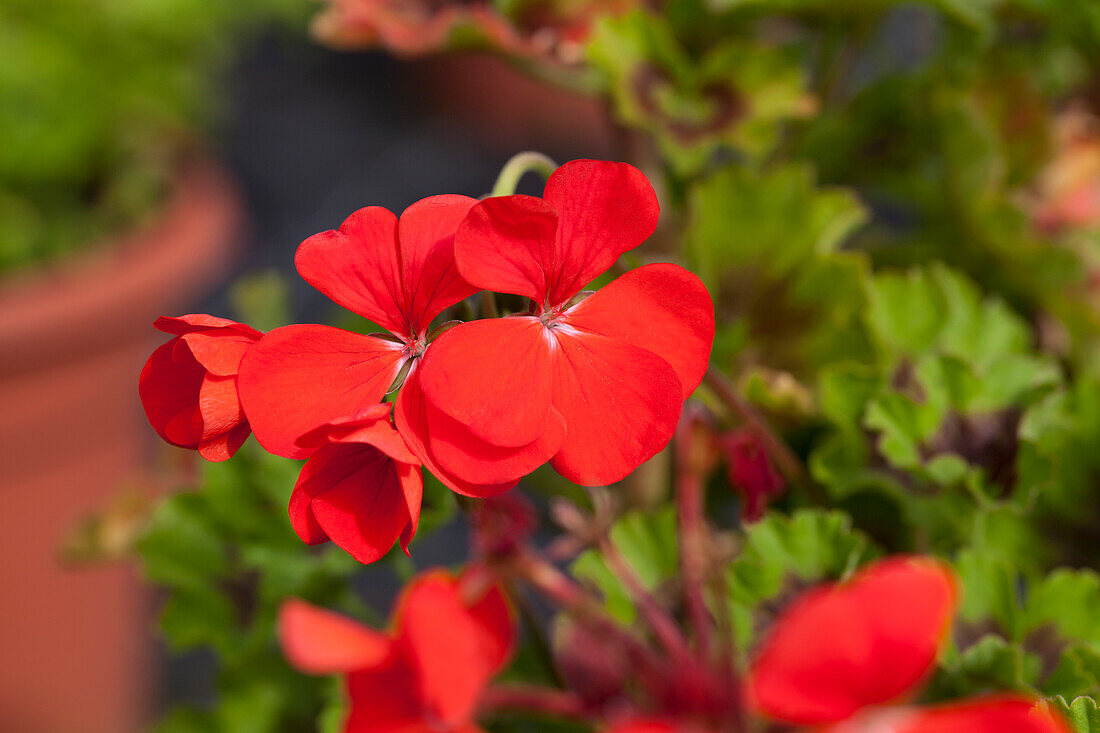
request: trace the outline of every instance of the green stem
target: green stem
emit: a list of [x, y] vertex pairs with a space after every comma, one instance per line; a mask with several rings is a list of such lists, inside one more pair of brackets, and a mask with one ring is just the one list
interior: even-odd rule
[[526, 173], [534, 172], [547, 179], [558, 166], [552, 159], [542, 154], [530, 150], [516, 154], [503, 167], [489, 196], [504, 196], [514, 194], [519, 182]]

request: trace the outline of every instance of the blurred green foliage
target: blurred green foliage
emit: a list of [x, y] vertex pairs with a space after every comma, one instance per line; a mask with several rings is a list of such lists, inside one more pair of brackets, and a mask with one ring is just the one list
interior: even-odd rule
[[[796, 592], [820, 580], [840, 579], [883, 551], [938, 554], [957, 567], [964, 597], [952, 640], [923, 696], [931, 702], [1005, 688], [1051, 697], [1083, 733], [1100, 729], [1093, 700], [1100, 692], [1100, 576], [1081, 567], [1100, 564], [1100, 197], [1084, 212], [1080, 192], [1100, 189], [1100, 6], [1090, 0], [670, 0], [662, 6], [605, 14], [590, 27], [579, 69], [561, 69], [559, 60], [522, 58], [554, 79], [579, 70], [614, 116], [623, 146], [662, 193], [662, 226], [653, 249], [631, 253], [635, 260], [677, 258], [700, 275], [714, 296], [719, 325], [711, 362], [789, 447], [806, 477], [787, 475], [789, 489], [761, 521], [749, 524], [723, 509], [733, 487], [713, 455], [708, 507], [725, 555], [705, 598], [714, 614], [730, 622], [744, 653]], [[175, 589], [164, 620], [170, 639], [218, 648], [228, 670], [242, 653], [274, 654], [269, 627], [245, 635], [215, 567], [259, 568], [262, 609], [284, 591], [347, 607], [345, 565], [294, 543], [283, 516], [285, 495], [263, 506], [220, 485], [216, 469], [200, 495], [175, 497], [161, 512], [144, 546], [151, 577]], [[610, 530], [610, 542], [651, 594], [675, 607], [682, 559], [667, 464], [656, 460], [631, 477], [617, 494], [627, 509]], [[572, 574], [599, 594], [610, 618], [631, 625], [641, 615], [620, 574], [598, 549], [587, 548], [571, 565]], [[338, 716], [338, 699], [318, 684], [286, 710], [278, 703], [249, 730], [279, 730], [278, 715], [303, 721], [325, 708], [329, 726]], [[711, 386], [699, 389], [713, 439], [744, 425], [744, 413], [724, 407]], [[232, 720], [233, 699], [274, 700], [279, 680], [238, 692], [229, 671], [221, 685], [228, 701], [209, 715]], [[265, 516], [278, 540], [239, 516], [229, 523], [216, 508], [222, 495], [234, 495], [235, 513]], [[266, 469], [252, 457], [231, 480], [258, 486]], [[431, 517], [449, 517], [446, 490], [429, 481]], [[583, 492], [537, 473], [532, 482], [577, 499]], [[525, 660], [511, 671], [514, 679], [529, 679]], [[256, 321], [281, 321], [270, 309]], [[247, 298], [273, 289], [260, 284]]]
[[166, 193], [179, 154], [205, 133], [217, 108], [216, 73], [252, 28], [302, 17], [306, 5], [298, 0], [98, 0], [6, 0], [0, 7], [0, 189], [0, 273], [70, 252], [149, 215]]
[[175, 494], [158, 507], [137, 547], [148, 579], [168, 591], [160, 623], [165, 638], [175, 652], [208, 646], [218, 654], [218, 701], [212, 709], [183, 708], [170, 712], [157, 729], [166, 733], [193, 731], [275, 731], [312, 729], [326, 699], [338, 698], [338, 692], [328, 681], [299, 674], [286, 664], [277, 643], [275, 624], [279, 605], [286, 597], [301, 597], [318, 604], [362, 615], [366, 611], [348, 584], [361, 567], [353, 558], [331, 545], [312, 550], [303, 546], [286, 521], [286, 509], [299, 464], [266, 454], [251, 440], [232, 462], [204, 465], [201, 491]]

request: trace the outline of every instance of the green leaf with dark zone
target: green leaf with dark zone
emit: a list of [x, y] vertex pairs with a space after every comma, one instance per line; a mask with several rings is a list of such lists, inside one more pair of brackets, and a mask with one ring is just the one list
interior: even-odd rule
[[1035, 494], [1039, 515], [1060, 531], [1050, 534], [1050, 541], [1069, 554], [1070, 561], [1079, 564], [1093, 564], [1100, 558], [1093, 549], [1099, 546], [1100, 509], [1095, 500], [1094, 488], [1100, 478], [1100, 452], [1095, 447], [1100, 444], [1100, 384], [1095, 378], [1082, 376], [1074, 384], [1047, 397], [1024, 415], [1020, 428], [1021, 450], [1019, 465], [1020, 483]]
[[1072, 727], [1075, 733], [1100, 733], [1100, 708], [1092, 697], [1078, 697], [1071, 702], [1067, 702], [1067, 698], [1059, 696], [1045, 701], [1051, 708], [1062, 714]]
[[956, 638], [965, 638], [970, 629], [990, 629], [1036, 658], [1041, 665], [1027, 683], [1050, 694], [1093, 692], [1100, 666], [1100, 626], [1095, 622], [1100, 616], [1100, 577], [1093, 571], [1061, 568], [1045, 574], [1037, 570], [1021, 572], [1016, 561], [1012, 560], [995, 539], [960, 553], [956, 561], [963, 592]]
[[861, 254], [839, 251], [843, 241], [866, 221], [867, 212], [856, 196], [845, 189], [817, 187], [812, 169], [803, 165], [786, 165], [758, 172], [745, 165], [729, 165], [696, 184], [689, 195], [690, 215], [683, 249], [688, 266], [702, 278], [715, 298], [720, 321], [744, 323], [739, 326], [758, 361], [799, 374], [811, 366], [869, 354], [869, 346], [857, 319], [863, 307], [866, 264]]
[[587, 59], [611, 97], [617, 117], [623, 124], [650, 132], [674, 174], [687, 179], [706, 169], [720, 151], [734, 151], [756, 157], [775, 147], [783, 120], [803, 116], [813, 108], [805, 92], [806, 74], [795, 56], [779, 45], [762, 43], [747, 37], [724, 37], [720, 42], [691, 54], [679, 40], [669, 17], [640, 11], [598, 19], [587, 46]]
[[903, 359], [915, 359], [933, 350], [962, 359], [981, 373], [1009, 355], [1030, 353], [1031, 341], [1028, 325], [998, 298], [983, 298], [976, 285], [963, 275], [939, 263], [907, 271], [882, 273], [867, 281], [868, 291], [867, 323], [891, 364]]
[[1036, 694], [1032, 685], [1037, 674], [1038, 662], [1017, 645], [1011, 644], [999, 636], [991, 634], [984, 636], [961, 652], [948, 650], [932, 678], [924, 689], [922, 698], [930, 703], [951, 700], [977, 695], [1014, 691]]
[[1082, 695], [1100, 695], [1100, 653], [1088, 647], [1078, 644], [1072, 644], [1065, 647], [1056, 666], [1042, 682], [1040, 691], [1047, 696], [1061, 696], [1071, 700]]

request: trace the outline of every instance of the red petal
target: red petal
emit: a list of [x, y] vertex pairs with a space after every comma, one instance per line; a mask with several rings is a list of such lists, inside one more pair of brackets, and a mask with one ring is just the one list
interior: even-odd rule
[[338, 419], [356, 415], [362, 408], [380, 402], [400, 369], [402, 346], [385, 340], [318, 325], [292, 325], [273, 330], [248, 351], [242, 362], [238, 384], [242, 405], [258, 441], [269, 452], [289, 458], [303, 458], [309, 453], [295, 445], [295, 441], [308, 431]]
[[425, 718], [421, 702], [418, 697], [416, 673], [406, 658], [399, 654], [394, 654], [383, 665], [370, 670], [353, 672], [347, 676], [347, 690], [350, 706], [348, 717], [342, 733], [428, 733], [432, 730]]
[[433, 318], [446, 308], [475, 293], [479, 289], [466, 282], [458, 272], [454, 255], [454, 240], [456, 229], [477, 200], [469, 197], [454, 195], [438, 195], [421, 200], [407, 208], [401, 215], [398, 228], [402, 278], [405, 287], [407, 308], [414, 335], [426, 330]]
[[486, 199], [474, 207], [460, 226], [455, 238], [455, 257], [460, 271], [465, 280], [482, 289], [525, 296], [541, 305], [545, 302], [552, 283], [550, 276], [558, 271], [555, 239], [558, 220], [557, 214], [550, 205], [539, 198], [516, 195]]
[[510, 448], [496, 446], [479, 439], [464, 426], [436, 409], [429, 403], [427, 407], [431, 428], [430, 441], [432, 454], [441, 467], [460, 479], [483, 484], [513, 484], [545, 463], [559, 451], [565, 439], [566, 429], [564, 420], [558, 411], [552, 408], [544, 432], [528, 445]]
[[633, 270], [618, 278], [566, 312], [565, 322], [584, 330], [623, 340], [657, 354], [674, 368], [682, 383], [684, 400], [690, 395], [700, 383], [707, 367], [715, 331], [714, 307], [708, 291], [697, 277], [681, 267], [670, 264], [652, 264]]
[[312, 496], [297, 484], [293, 489], [288, 506], [288, 515], [293, 529], [303, 542], [312, 546], [330, 541], [329, 537], [317, 521], [312, 508]]
[[190, 356], [177, 360], [173, 358], [176, 338], [155, 350], [146, 363], [139, 378], [139, 394], [150, 424], [166, 442], [186, 448], [196, 448], [201, 438], [202, 423], [198, 410], [199, 393], [206, 371]]
[[227, 460], [235, 454], [251, 433], [248, 423], [241, 423], [228, 432], [200, 442], [197, 449], [200, 455], [206, 460], [213, 462], [219, 462]]
[[238, 373], [241, 360], [248, 349], [259, 340], [260, 335], [253, 337], [240, 334], [232, 330], [225, 330], [194, 332], [179, 337], [180, 348], [184, 343], [195, 359], [209, 371], [220, 376], [232, 376]]
[[530, 444], [546, 431], [550, 410], [551, 385], [549, 375], [550, 351], [546, 328], [535, 317], [516, 317], [482, 320], [461, 324], [447, 331], [432, 343], [422, 359], [421, 383], [426, 396], [433, 405], [468, 428], [475, 436], [496, 446], [517, 447]]
[[298, 446], [310, 453], [329, 443], [360, 443], [374, 446], [396, 461], [419, 466], [419, 461], [390, 422], [391, 405], [387, 403], [380, 403], [363, 408], [356, 417], [342, 418], [310, 431], [299, 438], [296, 442]]
[[[499, 585], [492, 583], [479, 598], [468, 604], [470, 615], [484, 633], [479, 635], [484, 646], [483, 657], [490, 666], [494, 673], [500, 671], [513, 654], [516, 643], [516, 626], [512, 609]], [[480, 573], [470, 570], [465, 573], [460, 580], [461, 592], [467, 597], [472, 593], [476, 594], [477, 586], [489, 579]]]
[[587, 284], [611, 267], [621, 254], [642, 244], [655, 230], [659, 215], [659, 206], [655, 192], [644, 174], [630, 164], [590, 160], [576, 160], [562, 165], [551, 175], [545, 187], [544, 198], [558, 214], [556, 270], [548, 271], [550, 285], [549, 302], [554, 305], [566, 302]]
[[394, 641], [386, 634], [372, 630], [344, 616], [319, 608], [299, 599], [292, 599], [283, 603], [279, 611], [278, 634], [286, 658], [294, 667], [305, 672], [322, 674], [354, 671], [383, 664], [390, 655]]
[[[895, 725], [883, 729], [885, 733], [1070, 733], [1069, 727], [1049, 714], [1035, 709], [1035, 700], [1018, 696], [997, 696], [983, 699], [975, 699], [914, 711], [909, 715], [900, 718]], [[839, 726], [833, 733], [842, 733], [844, 726]]]
[[884, 560], [865, 569], [848, 582], [819, 588], [800, 597], [775, 624], [752, 668], [750, 678], [751, 693], [759, 710], [776, 719], [803, 724], [818, 724], [842, 721], [865, 707], [892, 701], [913, 688], [930, 671], [949, 626], [956, 602], [956, 586], [950, 571], [938, 561], [915, 556]]
[[408, 548], [417, 531], [423, 493], [423, 478], [420, 465], [414, 465], [398, 462], [397, 467], [397, 476], [405, 497], [407, 510], [410, 520], [398, 538], [402, 550], [407, 556], [411, 556]]
[[450, 489], [462, 495], [474, 497], [485, 497], [497, 495], [513, 487], [517, 481], [506, 482], [498, 484], [478, 484], [462, 480], [441, 467], [437, 462], [429, 446], [431, 439], [431, 428], [428, 415], [431, 408], [424, 396], [420, 383], [420, 365], [414, 365], [407, 375], [395, 404], [394, 418], [397, 428], [411, 450], [428, 470]]
[[667, 445], [674, 432], [682, 405], [680, 380], [667, 362], [652, 353], [619, 340], [581, 332], [566, 326], [554, 330], [557, 346], [553, 353], [553, 404], [565, 418], [567, 433], [561, 449], [552, 460], [553, 467], [566, 478], [581, 485], [606, 485], [620, 480]]
[[302, 242], [296, 253], [295, 262], [299, 274], [314, 287], [335, 302], [398, 335], [412, 336], [405, 306], [405, 295], [400, 268], [397, 239], [397, 216], [382, 207], [365, 207], [351, 214], [338, 229], [315, 234]]
[[[395, 612], [398, 641], [418, 675], [421, 702], [434, 718], [452, 725], [469, 721], [478, 697], [500, 665], [499, 610], [497, 604], [504, 601], [494, 598], [470, 608], [463, 594], [469, 591], [442, 570], [424, 574], [408, 587]], [[489, 616], [481, 618], [478, 612], [486, 612]]]
[[207, 373], [200, 387], [198, 404], [203, 428], [201, 440], [206, 441], [227, 433], [244, 421], [244, 416], [240, 408], [236, 376], [220, 377]]
[[295, 492], [311, 497], [309, 508], [318, 527], [336, 544], [364, 564], [375, 562], [386, 554], [412, 520], [412, 512], [419, 513], [422, 489], [419, 471], [405, 471], [399, 476], [397, 463], [373, 447], [360, 444], [331, 444], [320, 449], [307, 461], [295, 486]]
[[255, 340], [262, 336], [262, 333], [244, 324], [228, 319], [202, 314], [190, 314], [177, 317], [160, 317], [154, 323], [154, 328], [173, 335], [182, 335], [188, 333], [213, 329], [224, 329], [234, 332], [238, 335], [250, 337]]

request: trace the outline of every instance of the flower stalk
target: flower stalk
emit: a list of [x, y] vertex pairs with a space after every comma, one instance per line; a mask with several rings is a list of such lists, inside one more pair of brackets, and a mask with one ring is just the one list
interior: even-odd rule
[[532, 685], [511, 684], [492, 686], [485, 691], [481, 700], [481, 707], [487, 711], [520, 711], [538, 713], [546, 716], [576, 720], [587, 720], [588, 715], [582, 700], [571, 692]]
[[510, 195], [514, 194], [522, 177], [529, 172], [534, 172], [546, 180], [558, 166], [552, 159], [540, 153], [532, 151], [526, 151], [517, 154], [507, 161], [503, 167], [489, 195], [493, 197]]
[[712, 364], [706, 370], [703, 380], [719, 400], [732, 410], [758, 438], [784, 475], [791, 483], [805, 487], [812, 487], [812, 483], [804, 465], [798, 457], [774, 431], [763, 416], [746, 400], [737, 393], [727, 380]]

